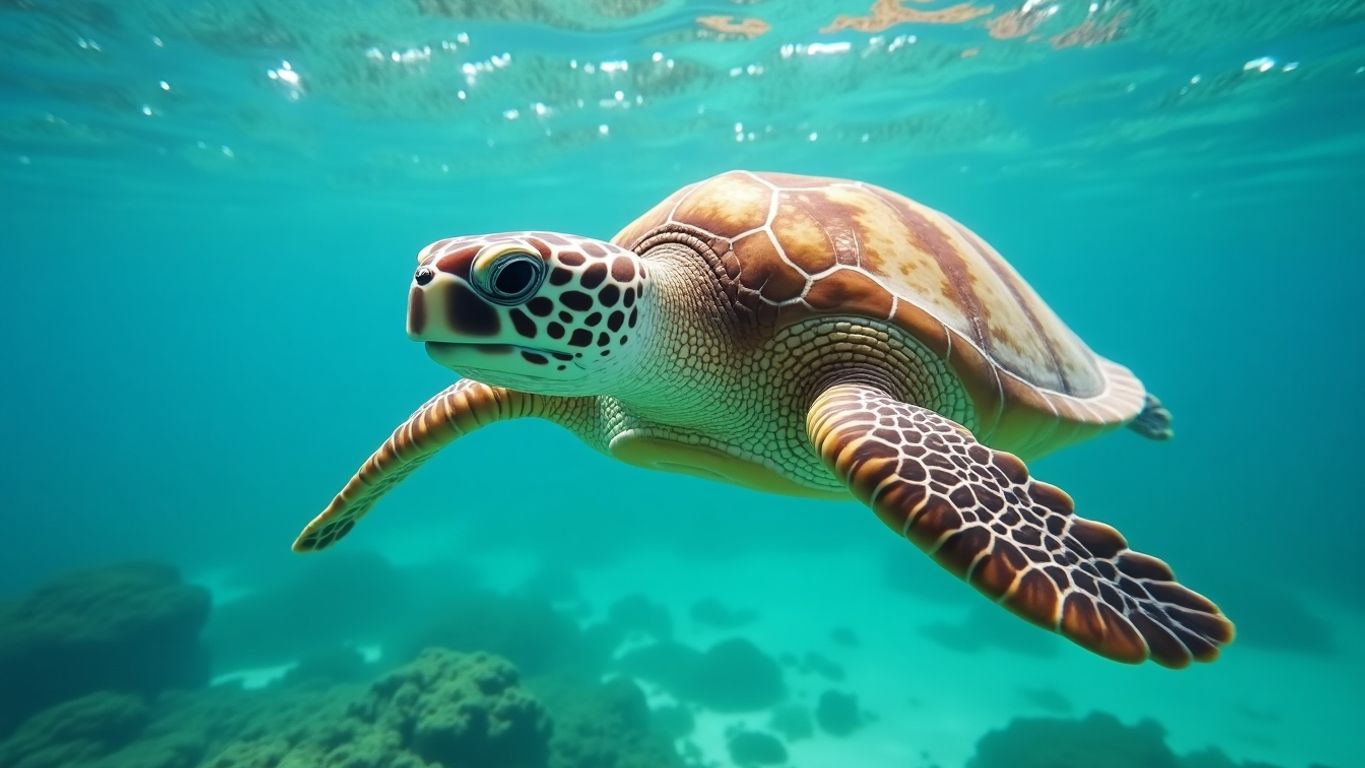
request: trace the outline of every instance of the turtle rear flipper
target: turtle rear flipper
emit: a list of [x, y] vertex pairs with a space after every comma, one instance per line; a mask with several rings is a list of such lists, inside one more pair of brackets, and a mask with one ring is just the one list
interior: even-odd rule
[[1021, 459], [979, 444], [967, 429], [932, 411], [899, 401], [871, 385], [843, 384], [824, 391], [809, 409], [806, 430], [828, 468], [887, 523], [949, 570], [1010, 610], [1105, 657], [1134, 664], [1150, 658], [1167, 667], [1184, 667], [1192, 660], [1211, 661], [1234, 636], [1233, 626], [1212, 602], [1179, 583], [1163, 561], [1129, 549], [1123, 535], [1109, 526], [1075, 516], [1073, 500], [1059, 488], [1032, 479]]
[[1142, 411], [1127, 425], [1129, 429], [1147, 438], [1155, 440], [1167, 440], [1173, 438], [1172, 415], [1154, 395], [1147, 393]]

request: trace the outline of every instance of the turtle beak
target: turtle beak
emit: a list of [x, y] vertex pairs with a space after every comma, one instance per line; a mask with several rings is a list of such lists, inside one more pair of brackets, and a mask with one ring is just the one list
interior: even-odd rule
[[407, 322], [406, 330], [409, 338], [415, 341], [424, 341], [423, 334], [426, 329], [429, 312], [429, 297], [424, 287], [415, 283], [410, 290], [408, 303]]
[[410, 288], [407, 321], [407, 335], [415, 341], [490, 344], [498, 339], [505, 325], [502, 313], [498, 308], [483, 300], [464, 279], [440, 271], [424, 283], [419, 273]]

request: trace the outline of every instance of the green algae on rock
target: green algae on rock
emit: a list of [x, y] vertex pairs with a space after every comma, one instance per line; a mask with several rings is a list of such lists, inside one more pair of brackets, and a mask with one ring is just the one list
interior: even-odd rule
[[727, 746], [732, 761], [742, 768], [749, 768], [758, 766], [779, 765], [786, 762], [788, 755], [787, 751], [781, 740], [767, 733], [741, 729], [729, 735]]
[[600, 684], [564, 677], [548, 677], [529, 681], [528, 685], [549, 709], [554, 719], [554, 731], [550, 746], [550, 768], [682, 768], [683, 764], [667, 735], [661, 732], [648, 706], [643, 692], [634, 681], [624, 678], [615, 678]]
[[0, 738], [25, 719], [51, 705], [100, 690], [152, 693], [168, 689], [200, 687], [208, 682], [209, 663], [198, 637], [210, 610], [209, 594], [202, 588], [184, 584], [174, 567], [153, 563], [130, 563], [68, 573], [34, 590], [20, 601], [0, 604], [0, 677], [6, 688], [24, 692], [24, 696], [0, 696]]
[[1236, 762], [1217, 749], [1205, 749], [1180, 758], [1165, 742], [1165, 730], [1156, 720], [1144, 719], [1129, 727], [1108, 713], [1096, 711], [1081, 719], [1043, 718], [1015, 718], [1004, 728], [988, 732], [978, 741], [976, 751], [964, 768], [1279, 768], [1271, 764], [1259, 762]]
[[102, 691], [58, 704], [33, 716], [17, 729], [10, 739], [0, 744], [0, 764], [12, 768], [65, 768], [78, 765], [87, 765], [135, 740], [146, 726], [149, 719], [149, 709], [139, 696]]
[[402, 734], [402, 747], [429, 762], [473, 768], [538, 768], [547, 762], [551, 725], [548, 713], [536, 698], [519, 686], [519, 672], [508, 661], [485, 653], [465, 655], [444, 649], [427, 649], [414, 661], [374, 683], [367, 698], [351, 706], [350, 715], [383, 730]]

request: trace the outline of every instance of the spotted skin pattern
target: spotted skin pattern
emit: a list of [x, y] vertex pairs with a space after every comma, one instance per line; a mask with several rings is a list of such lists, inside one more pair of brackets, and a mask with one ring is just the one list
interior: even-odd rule
[[874, 387], [841, 384], [827, 390], [813, 403], [807, 423], [811, 439], [832, 471], [845, 479], [855, 496], [873, 508], [884, 523], [916, 544], [943, 566], [1013, 612], [1108, 658], [1133, 663], [1150, 658], [1165, 666], [1179, 668], [1194, 660], [1211, 661], [1234, 635], [1233, 627], [1211, 601], [1177, 583], [1171, 570], [1160, 560], [1131, 550], [1118, 530], [1074, 515], [1073, 499], [1056, 487], [1032, 479], [1018, 457], [980, 445], [968, 430], [932, 411], [895, 400]]
[[1077, 517], [1066, 493], [1030, 478], [1022, 461], [1125, 425], [1152, 439], [1170, 437], [1170, 415], [1126, 368], [1096, 355], [1069, 330], [995, 250], [955, 220], [886, 190], [859, 182], [734, 171], [679, 190], [617, 234], [612, 242], [539, 231], [447, 238], [423, 248], [409, 292], [408, 332], [436, 361], [466, 377], [424, 405], [379, 448], [294, 544], [297, 551], [324, 549], [345, 535], [382, 494], [443, 446], [489, 423], [520, 417], [543, 418], [565, 427], [594, 449], [635, 466], [697, 475], [774, 493], [829, 499], [857, 498], [949, 569], [1004, 606], [1105, 656], [1132, 663], [1150, 658], [1171, 668], [1213, 659], [1234, 632], [1214, 604], [1177, 583], [1165, 563], [1133, 551], [1113, 528]]
[[[477, 340], [484, 352], [501, 354], [518, 359], [518, 367], [528, 376], [542, 375], [545, 369], [563, 371], [601, 367], [596, 359], [619, 355], [641, 320], [640, 304], [648, 290], [647, 268], [631, 253], [602, 241], [548, 232], [509, 232], [470, 237], [447, 238], [428, 245], [418, 255], [419, 268], [410, 289], [408, 332], [413, 339], [436, 342]], [[473, 284], [482, 259], [505, 252], [527, 253], [544, 261], [545, 272], [540, 290], [526, 302], [504, 307], [482, 300]]]

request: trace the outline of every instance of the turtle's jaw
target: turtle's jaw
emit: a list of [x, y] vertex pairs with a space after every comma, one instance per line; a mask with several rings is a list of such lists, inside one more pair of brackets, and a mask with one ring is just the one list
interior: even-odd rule
[[488, 383], [534, 391], [541, 388], [533, 386], [533, 382], [562, 382], [575, 380], [588, 372], [573, 355], [559, 351], [495, 342], [457, 342], [425, 341], [425, 347], [429, 357], [439, 364], [461, 374]]
[[468, 363], [478, 363], [486, 365], [495, 365], [499, 359], [519, 359], [528, 364], [547, 365], [546, 361], [563, 363], [567, 368], [579, 367], [573, 355], [563, 352], [511, 344], [491, 342], [457, 342], [425, 341], [427, 354], [435, 361], [448, 367], [452, 367]]

